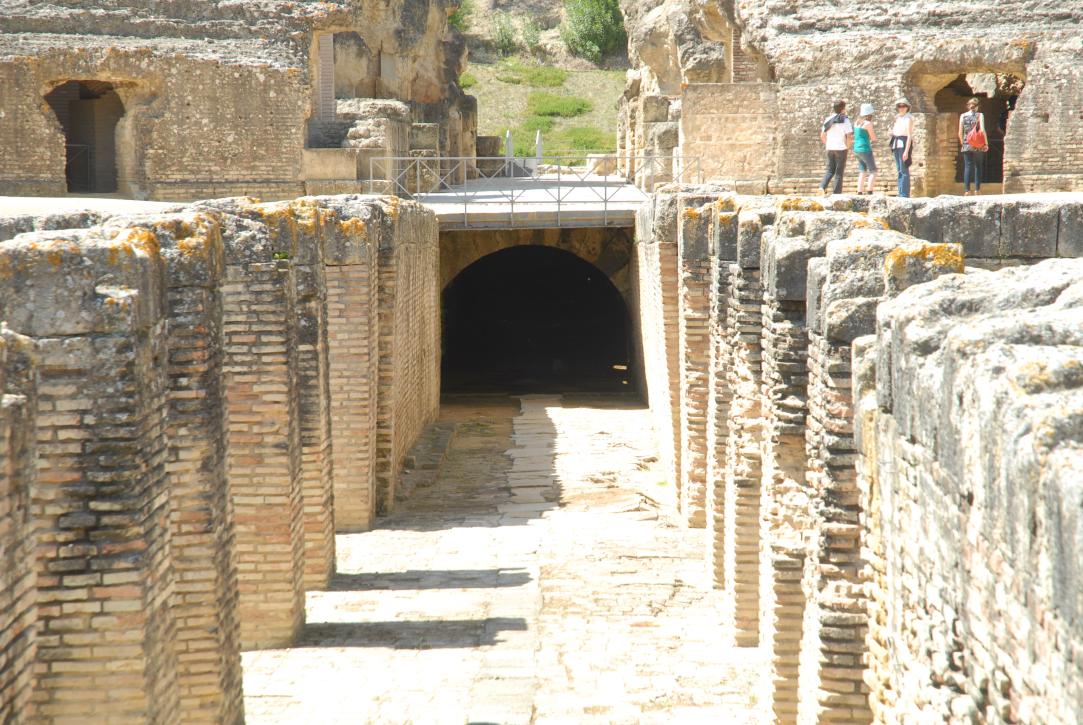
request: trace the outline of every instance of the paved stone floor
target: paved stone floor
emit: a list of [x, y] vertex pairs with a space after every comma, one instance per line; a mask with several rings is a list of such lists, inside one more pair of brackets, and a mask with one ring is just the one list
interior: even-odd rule
[[520, 400], [493, 396], [456, 399], [444, 406], [442, 418], [458, 421], [458, 431], [436, 485], [419, 491], [372, 532], [338, 537], [338, 572], [330, 591], [308, 593], [306, 629], [297, 647], [244, 654], [246, 709], [249, 723], [763, 723], [763, 662], [758, 650], [734, 647], [728, 616], [709, 587], [703, 559], [703, 533], [678, 526], [668, 502], [674, 492], [657, 471], [646, 411], [618, 397], [527, 396]]

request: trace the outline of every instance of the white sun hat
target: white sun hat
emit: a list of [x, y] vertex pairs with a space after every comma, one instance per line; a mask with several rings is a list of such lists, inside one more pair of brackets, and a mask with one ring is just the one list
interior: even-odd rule
[[860, 108], [860, 116], [864, 117], [865, 116], [872, 115], [876, 112], [874, 106], [870, 103], [863, 103]]

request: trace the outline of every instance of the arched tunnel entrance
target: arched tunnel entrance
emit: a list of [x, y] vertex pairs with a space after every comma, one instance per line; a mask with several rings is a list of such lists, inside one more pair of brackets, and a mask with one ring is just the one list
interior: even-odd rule
[[443, 352], [442, 375], [444, 392], [627, 392], [633, 388], [634, 340], [629, 311], [619, 291], [601, 270], [568, 251], [542, 246], [517, 246], [496, 251], [473, 262], [448, 283], [443, 293]]

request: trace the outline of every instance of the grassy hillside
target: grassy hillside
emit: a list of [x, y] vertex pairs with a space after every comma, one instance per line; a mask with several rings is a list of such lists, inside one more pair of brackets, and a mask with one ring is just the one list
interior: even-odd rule
[[572, 70], [533, 65], [533, 61], [511, 58], [495, 63], [472, 63], [463, 77], [467, 92], [478, 97], [479, 134], [502, 136], [508, 128], [512, 130], [517, 155], [533, 154], [535, 130], [542, 129], [546, 154], [564, 151], [610, 151], [615, 149], [617, 121], [616, 103], [624, 88], [625, 73], [620, 70]]

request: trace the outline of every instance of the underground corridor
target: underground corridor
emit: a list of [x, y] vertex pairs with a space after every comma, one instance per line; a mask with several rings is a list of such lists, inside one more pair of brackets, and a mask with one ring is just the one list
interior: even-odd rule
[[443, 315], [442, 386], [445, 393], [505, 392], [513, 394], [587, 392], [634, 393], [636, 388], [634, 372], [635, 354], [629, 309], [617, 288], [599, 268], [568, 251], [542, 246], [516, 246], [489, 253], [466, 267], [445, 286], [442, 299]]

